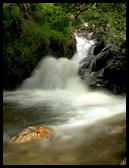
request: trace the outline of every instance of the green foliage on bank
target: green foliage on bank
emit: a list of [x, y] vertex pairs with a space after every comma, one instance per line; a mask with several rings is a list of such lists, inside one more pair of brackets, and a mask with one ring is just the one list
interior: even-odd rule
[[[75, 46], [72, 46], [71, 39], [71, 31], [75, 31], [79, 29], [83, 30], [84, 33], [94, 32], [95, 37], [101, 41], [107, 41], [117, 44], [116, 52], [120, 54], [125, 54], [126, 52], [125, 44], [126, 38], [126, 3], [3, 3], [3, 43], [4, 41], [3, 50], [3, 59], [4, 81], [4, 88], [12, 88], [16, 85], [13, 83], [19, 84], [27, 77], [29, 76], [32, 71], [41, 59], [42, 57], [53, 54], [56, 57], [66, 57], [70, 58], [74, 53], [70, 51], [75, 51]], [[84, 22], [88, 23], [88, 26], [84, 26]]]
[[[126, 52], [125, 49], [121, 50], [121, 46], [123, 42], [124, 44], [126, 40], [126, 3], [63, 3], [57, 3], [55, 4], [56, 6], [60, 5], [71, 17], [72, 26], [76, 29], [80, 29], [83, 30], [84, 33], [88, 33], [93, 32], [95, 37], [101, 42], [102, 41], [108, 41], [111, 43], [116, 43], [117, 47], [116, 51], [119, 52], [125, 53]], [[84, 26], [83, 22], [84, 23], [85, 21], [88, 25], [89, 26]]]
[[69, 53], [68, 52], [68, 48], [70, 44], [70, 37], [71, 29], [69, 16], [64, 12], [60, 6], [55, 6], [50, 3], [3, 3], [3, 40], [4, 44], [3, 49], [3, 58], [4, 80], [4, 87], [8, 88], [15, 83], [19, 83], [28, 76], [29, 76], [32, 71], [41, 59], [42, 57], [53, 54], [57, 57], [63, 57], [63, 56], [67, 57]]
[[92, 8], [88, 10], [84, 13], [82, 15], [85, 21], [88, 21], [88, 27], [86, 27], [86, 29], [92, 31], [97, 34], [98, 38], [100, 38], [100, 40], [107, 40], [112, 43], [116, 43], [119, 47], [121, 44], [121, 43], [125, 41], [126, 35], [126, 4], [124, 3], [95, 3], [92, 7]]

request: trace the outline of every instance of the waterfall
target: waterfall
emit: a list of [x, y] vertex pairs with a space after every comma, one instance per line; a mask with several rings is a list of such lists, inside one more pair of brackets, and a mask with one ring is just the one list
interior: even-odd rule
[[90, 53], [89, 54], [91, 46], [95, 43], [95, 40], [89, 40], [82, 36], [78, 36], [76, 33], [75, 35], [77, 43], [77, 51], [74, 55], [72, 59], [72, 61], [78, 64], [83, 58], [87, 57]]
[[[24, 81], [23, 82], [20, 88], [15, 91], [4, 92], [4, 102], [14, 102], [21, 106], [19, 108], [36, 108], [41, 112], [40, 116], [44, 117], [44, 108], [48, 107], [48, 112], [56, 115], [57, 120], [62, 121], [61, 124], [55, 124], [56, 129], [62, 130], [65, 135], [64, 128], [66, 128], [66, 135], [69, 128], [85, 125], [89, 125], [95, 123], [100, 120], [110, 117], [117, 114], [125, 114], [126, 109], [125, 104], [125, 97], [117, 96], [111, 94], [105, 91], [93, 91], [89, 89], [83, 81], [79, 78], [78, 73], [79, 63], [81, 59], [88, 56], [89, 51], [91, 46], [95, 41], [87, 41], [82, 37], [76, 35], [77, 45], [77, 51], [71, 60], [64, 58], [59, 58], [57, 59], [51, 56], [47, 56], [43, 58], [35, 69], [32, 73], [31, 76]], [[54, 125], [50, 122], [48, 125], [54, 129]], [[46, 123], [46, 117], [44, 121]], [[38, 113], [36, 109], [36, 114]], [[66, 119], [64, 122], [64, 118]]]
[[31, 89], [35, 88], [42, 89], [52, 89], [61, 88], [65, 88], [66, 85], [68, 81], [69, 80], [73, 78], [77, 75], [78, 70], [78, 66], [71, 61], [66, 58], [61, 58], [57, 59], [51, 56], [49, 56], [46, 58], [41, 60], [41, 61], [37, 67], [31, 75], [31, 77], [30, 77], [23, 82], [22, 87], [24, 89]]
[[[122, 96], [116, 96], [103, 90], [104, 91], [90, 90], [83, 81], [79, 78], [78, 73], [79, 63], [83, 58], [89, 56], [90, 48], [94, 41], [88, 41], [82, 37], [76, 35], [77, 45], [77, 51], [71, 60], [64, 58], [57, 59], [52, 56], [47, 56], [41, 60], [37, 67], [35, 68], [30, 77], [24, 80], [20, 88], [14, 91], [4, 91], [3, 98], [4, 105], [3, 112], [4, 116], [3, 119], [4, 123], [3, 132], [4, 151], [6, 155], [5, 159], [8, 164], [28, 164], [28, 160], [31, 165], [40, 164], [51, 165], [69, 164], [74, 165], [88, 165], [96, 163], [96, 160], [100, 160], [101, 163], [112, 163], [112, 157], [116, 156], [120, 157], [120, 152], [124, 151], [121, 140], [125, 143], [124, 136], [122, 140], [123, 134], [114, 134], [113, 139], [111, 133], [122, 130], [124, 133], [125, 125], [121, 127], [120, 123], [125, 123], [126, 115], [126, 99]], [[47, 142], [32, 142], [14, 146], [8, 145], [8, 143], [20, 130], [30, 126], [44, 126], [53, 131], [53, 137], [51, 141]], [[119, 162], [118, 158], [115, 159]], [[115, 124], [115, 130], [113, 129]]]
[[77, 76], [78, 72], [78, 68], [80, 60], [87, 56], [88, 54], [89, 49], [93, 43], [93, 41], [88, 41], [84, 38], [83, 37], [79, 37], [76, 35], [75, 35], [77, 42], [77, 51], [71, 60], [70, 60], [66, 58], [59, 58], [57, 59], [51, 56], [47, 56], [41, 60], [39, 64], [33, 72], [30, 77], [25, 80], [22, 85], [21, 88], [26, 89], [45, 89], [43, 90], [49, 89], [66, 88], [68, 85], [69, 81], [73, 81], [74, 82], [80, 78]]

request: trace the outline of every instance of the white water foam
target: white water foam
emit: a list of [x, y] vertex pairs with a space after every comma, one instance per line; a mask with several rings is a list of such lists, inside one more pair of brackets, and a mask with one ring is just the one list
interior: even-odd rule
[[[126, 107], [125, 97], [119, 96], [115, 96], [107, 92], [101, 91], [90, 91], [85, 85], [79, 78], [77, 74], [78, 68], [78, 64], [81, 59], [87, 56], [88, 50], [91, 45], [84, 40], [84, 38], [76, 36], [77, 44], [77, 53], [73, 57], [71, 61], [65, 58], [56, 59], [52, 57], [48, 57], [42, 60], [29, 78], [24, 81], [20, 89], [14, 91], [4, 92], [4, 102], [14, 102], [22, 108], [38, 107], [42, 108], [43, 103], [49, 104], [52, 108], [52, 112], [57, 113], [58, 109], [63, 109], [57, 114], [60, 114], [58, 120], [61, 120], [61, 118], [68, 118], [63, 122], [59, 123], [61, 124], [56, 124], [56, 129], [68, 129], [69, 128], [93, 124], [99, 120], [107, 118], [121, 113], [125, 113]], [[48, 125], [54, 128], [55, 126], [50, 124]]]

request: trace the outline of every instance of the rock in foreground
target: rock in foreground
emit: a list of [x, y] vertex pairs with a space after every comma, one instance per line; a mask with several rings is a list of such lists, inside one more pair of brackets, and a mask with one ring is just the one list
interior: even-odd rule
[[40, 140], [38, 139], [43, 140], [50, 140], [52, 137], [52, 132], [48, 129], [42, 126], [31, 126], [29, 127], [28, 127], [24, 129], [20, 132], [14, 137], [11, 139], [10, 143], [14, 144], [18, 144], [23, 143], [34, 140]]

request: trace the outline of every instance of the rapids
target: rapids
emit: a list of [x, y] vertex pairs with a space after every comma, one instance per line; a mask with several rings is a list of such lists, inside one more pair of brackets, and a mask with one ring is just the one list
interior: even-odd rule
[[[116, 134], [112, 134], [112, 129], [120, 127], [120, 130], [125, 129], [126, 109], [126, 100], [125, 96], [116, 96], [104, 90], [100, 91], [93, 91], [88, 88], [78, 76], [78, 69], [80, 60], [87, 56], [90, 47], [95, 41], [87, 41], [82, 37], [76, 35], [77, 45], [77, 51], [71, 60], [64, 58], [57, 59], [51, 56], [49, 56], [42, 60], [33, 72], [30, 77], [25, 80], [20, 87], [20, 88], [15, 91], [4, 91], [3, 96], [3, 132], [4, 154], [4, 164], [31, 164], [29, 165], [38, 164], [83, 164], [81, 165], [90, 164], [118, 164], [121, 158], [119, 154], [125, 151], [125, 139], [123, 139], [124, 135], [122, 131], [118, 132], [117, 137]], [[52, 141], [48, 143], [40, 142], [38, 143], [34, 142], [17, 146], [9, 145], [8, 141], [22, 129], [32, 125], [42, 125], [52, 130], [54, 134], [54, 137]]]

